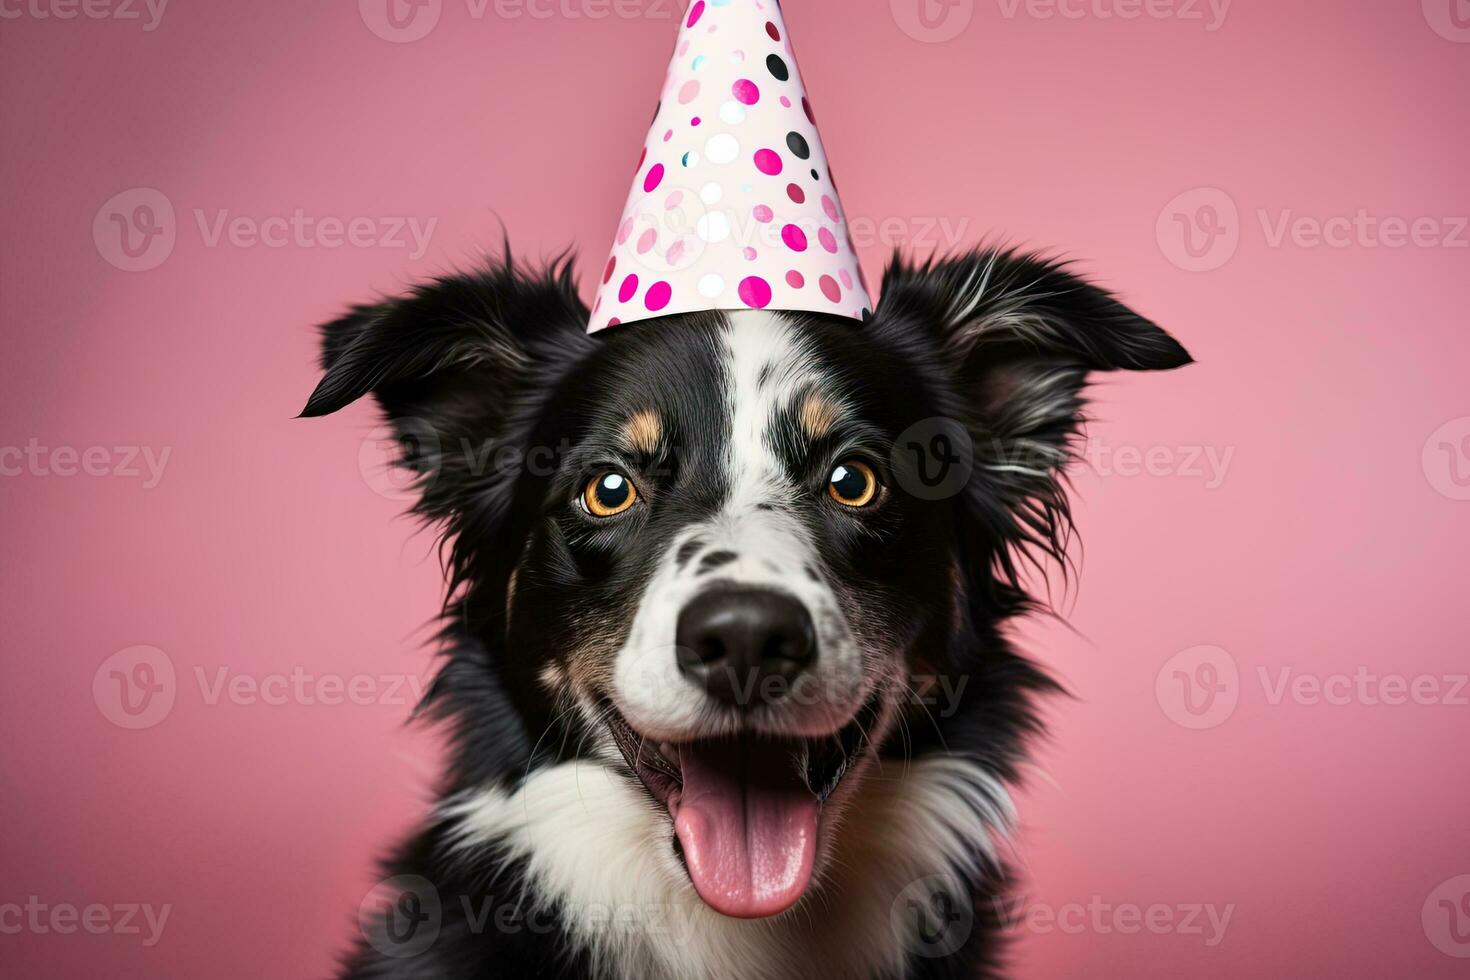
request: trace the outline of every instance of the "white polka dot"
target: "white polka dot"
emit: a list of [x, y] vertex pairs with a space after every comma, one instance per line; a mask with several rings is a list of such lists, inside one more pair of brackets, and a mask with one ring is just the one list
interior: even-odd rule
[[722, 211], [715, 211], [703, 215], [697, 222], [696, 231], [700, 239], [709, 243], [716, 243], [724, 240], [731, 235], [731, 227], [729, 219], [726, 213]]
[[700, 198], [705, 204], [710, 205], [717, 203], [722, 199], [723, 193], [722, 186], [716, 182], [711, 182], [704, 185], [700, 192]]
[[745, 107], [738, 102], [731, 100], [723, 103], [720, 109], [720, 117], [726, 124], [735, 125], [742, 123], [747, 115]]
[[707, 298], [716, 298], [722, 294], [725, 288], [725, 280], [717, 274], [711, 273], [703, 276], [698, 281], [697, 288], [700, 294]]
[[721, 133], [710, 138], [705, 145], [705, 153], [711, 163], [722, 165], [731, 163], [739, 156], [740, 150], [739, 143], [733, 135]]

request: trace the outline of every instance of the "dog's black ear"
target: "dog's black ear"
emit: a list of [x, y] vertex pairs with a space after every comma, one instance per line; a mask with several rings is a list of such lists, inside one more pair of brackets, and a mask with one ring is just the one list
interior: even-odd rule
[[943, 364], [944, 388], [957, 404], [947, 407], [973, 436], [977, 479], [971, 482], [973, 504], [992, 510], [986, 521], [1004, 540], [1060, 554], [1067, 527], [1068, 506], [1059, 481], [1083, 417], [1083, 391], [1090, 371], [1173, 369], [1192, 362], [1186, 350], [1159, 327], [1120, 303], [1114, 296], [1074, 275], [1065, 264], [1033, 254], [991, 249], [914, 267], [895, 260], [885, 275], [882, 297], [871, 327], [892, 344], [921, 344]]
[[[576, 293], [569, 263], [554, 263], [541, 273], [519, 269], [509, 259], [473, 273], [441, 277], [413, 289], [408, 295], [354, 308], [346, 316], [322, 326], [321, 363], [325, 373], [300, 415], [307, 418], [330, 414], [371, 393], [396, 433], [403, 450], [402, 464], [420, 473], [437, 475], [462, 454], [467, 465], [483, 459], [488, 442], [498, 439], [530, 390], [552, 365], [565, 362], [590, 343], [584, 331], [588, 313]], [[452, 504], [456, 481], [437, 479], [426, 490], [419, 509], [437, 518]], [[468, 446], [468, 453], [445, 453], [450, 447]]]

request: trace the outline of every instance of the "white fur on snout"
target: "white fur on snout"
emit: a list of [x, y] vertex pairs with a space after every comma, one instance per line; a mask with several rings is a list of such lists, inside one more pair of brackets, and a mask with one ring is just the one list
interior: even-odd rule
[[[682, 674], [678, 667], [676, 636], [679, 615], [694, 596], [713, 586], [762, 587], [789, 595], [804, 604], [816, 629], [817, 653], [811, 669], [780, 699], [766, 703], [754, 692], [758, 705], [748, 716], [750, 726], [773, 733], [818, 737], [848, 722], [867, 696], [862, 653], [828, 584], [810, 571], [821, 567], [818, 552], [805, 526], [781, 508], [783, 503], [809, 490], [789, 478], [767, 438], [774, 418], [822, 380], [814, 360], [780, 317], [752, 310], [730, 314], [724, 340], [725, 407], [730, 421], [730, 438], [723, 461], [730, 493], [714, 517], [683, 529], [672, 542], [640, 600], [627, 642], [618, 655], [614, 675], [614, 699], [629, 722], [647, 736], [674, 740], [728, 733], [734, 724], [728, 711]], [[716, 552], [734, 553], [735, 559], [701, 575], [701, 559]], [[681, 566], [678, 551], [693, 539], [701, 542], [700, 549]]]

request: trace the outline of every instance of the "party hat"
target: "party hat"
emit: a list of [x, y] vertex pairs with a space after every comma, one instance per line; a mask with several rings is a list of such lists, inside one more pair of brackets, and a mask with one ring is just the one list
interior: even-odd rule
[[777, 0], [695, 0], [684, 18], [662, 94], [598, 290], [588, 331], [677, 313], [733, 309], [808, 311], [862, 319], [872, 306]]

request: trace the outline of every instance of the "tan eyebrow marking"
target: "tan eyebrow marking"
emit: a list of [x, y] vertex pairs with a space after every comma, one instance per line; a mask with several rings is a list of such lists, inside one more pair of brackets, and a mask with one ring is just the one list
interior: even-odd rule
[[625, 423], [621, 431], [622, 440], [632, 449], [651, 454], [657, 450], [662, 436], [662, 425], [660, 417], [656, 411], [648, 409], [637, 412]]
[[809, 394], [804, 400], [799, 413], [799, 422], [810, 439], [819, 439], [828, 435], [835, 426], [840, 416], [841, 410], [837, 404], [820, 394]]

